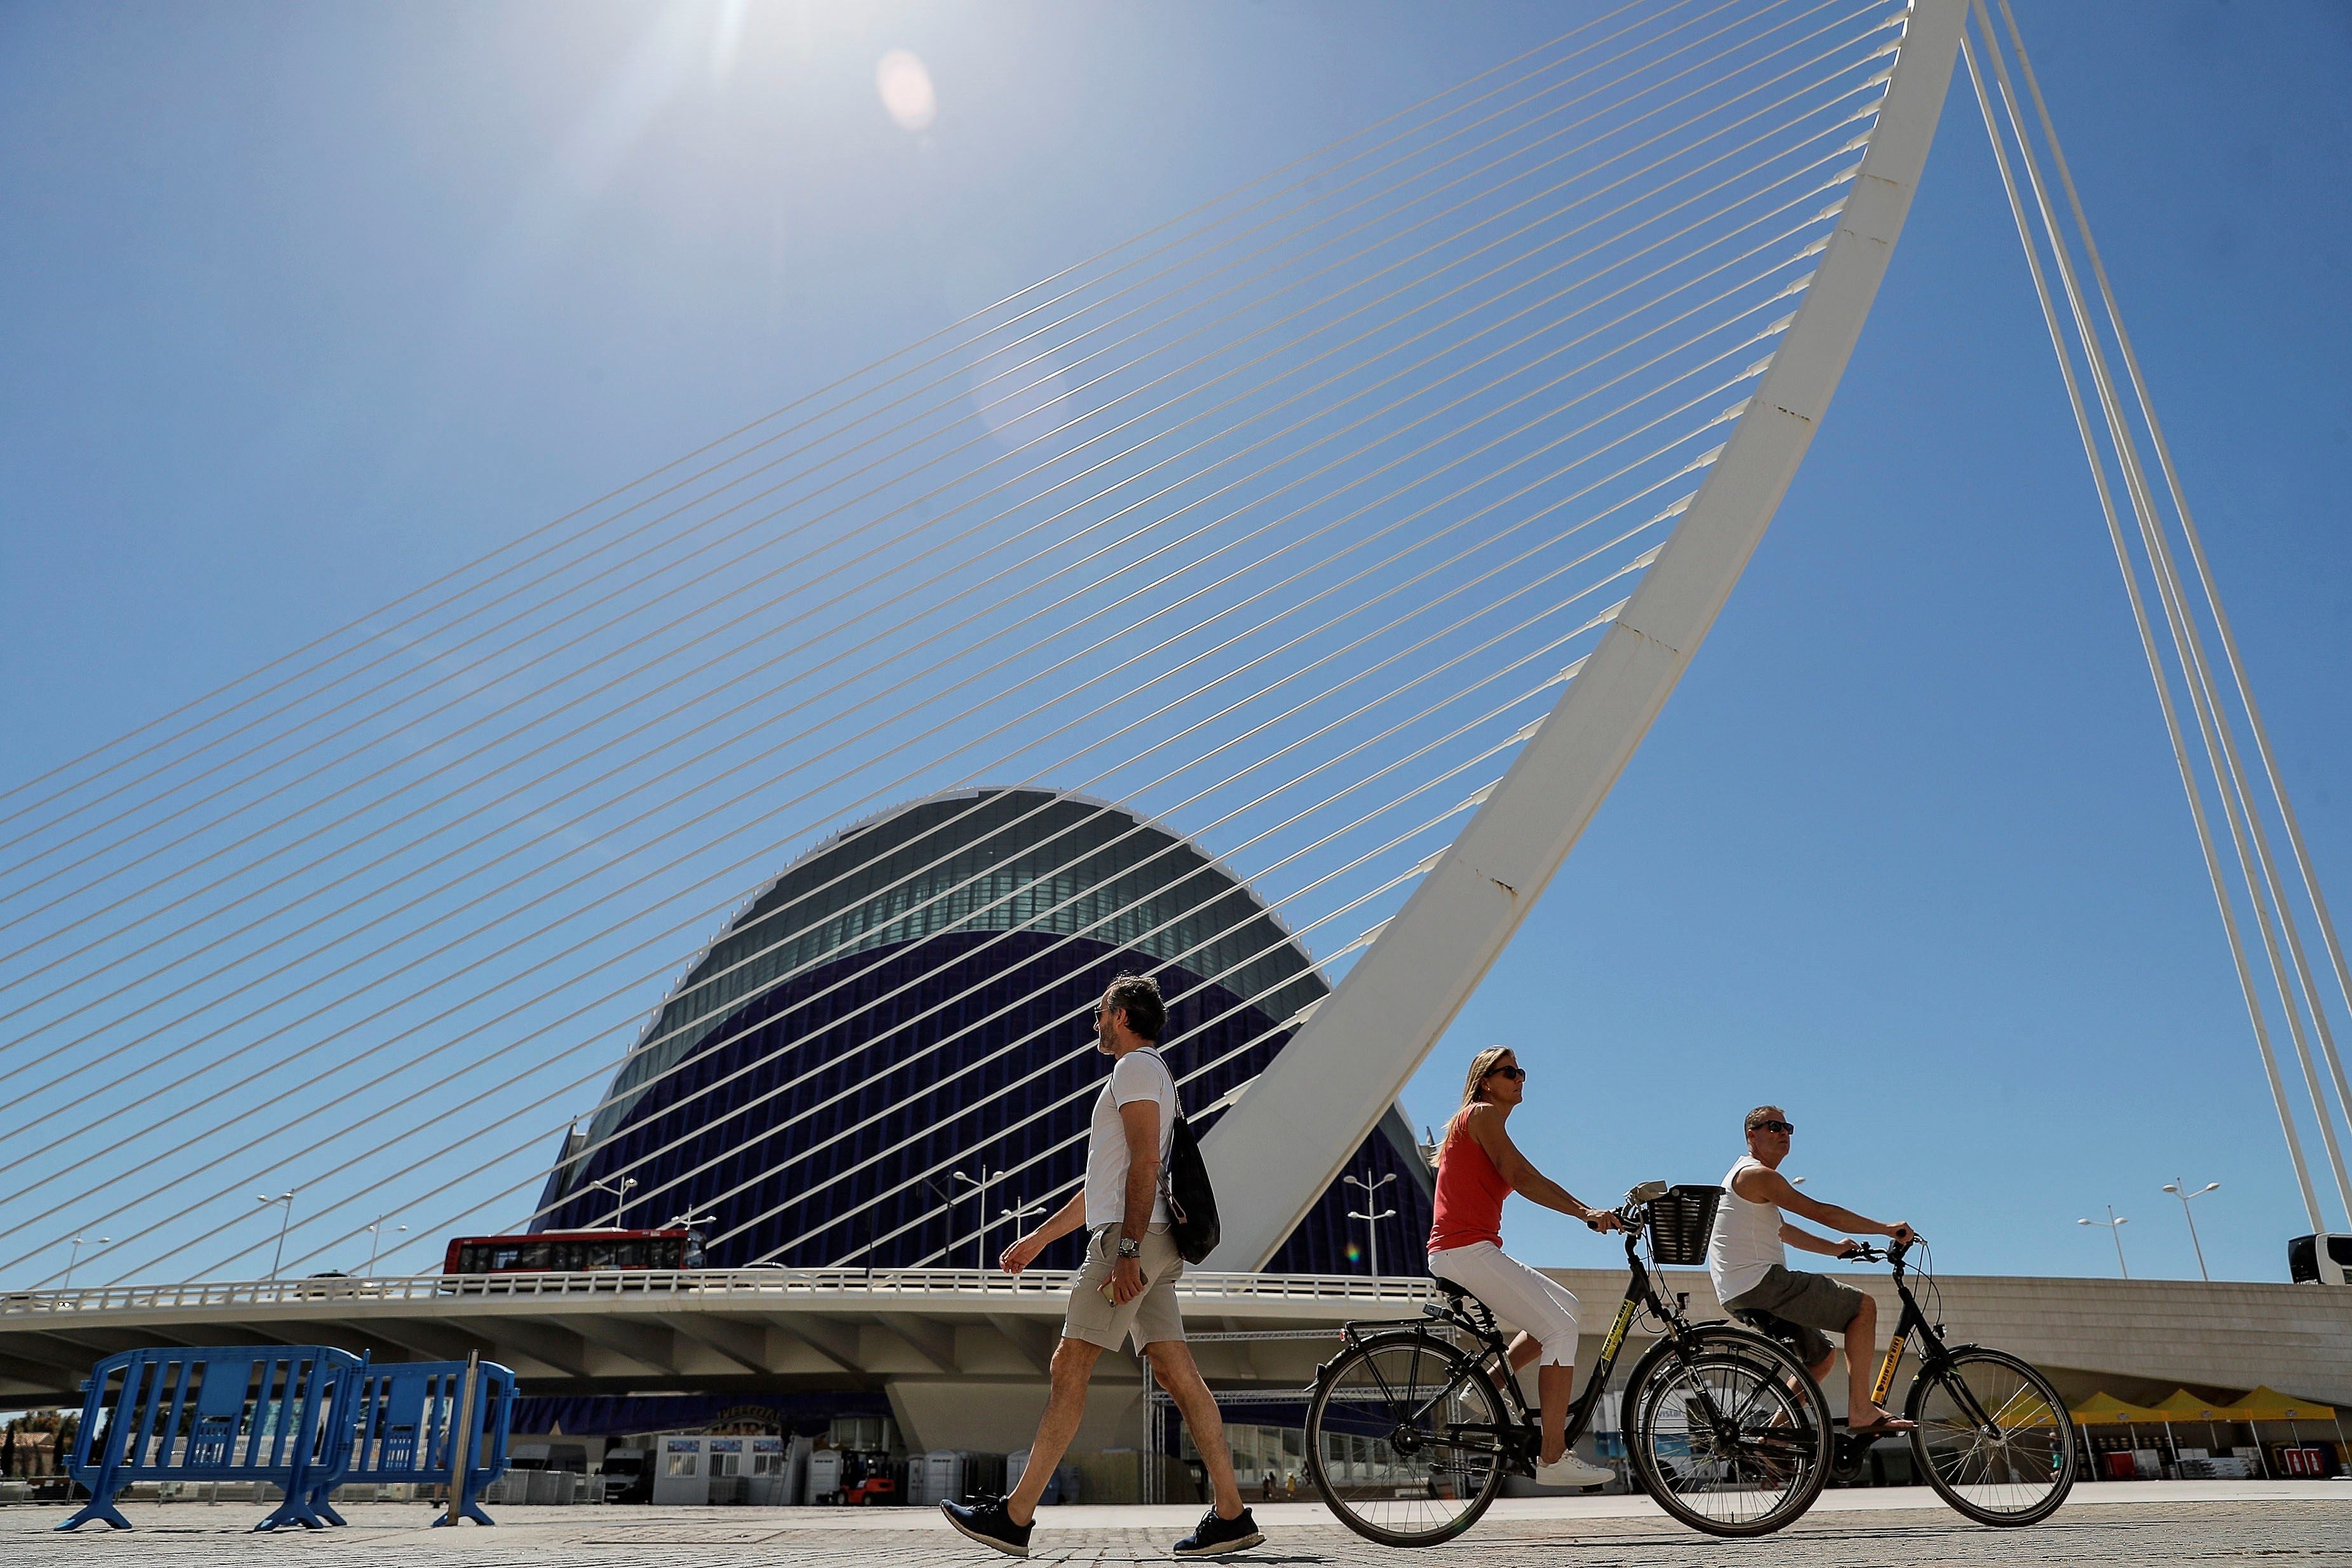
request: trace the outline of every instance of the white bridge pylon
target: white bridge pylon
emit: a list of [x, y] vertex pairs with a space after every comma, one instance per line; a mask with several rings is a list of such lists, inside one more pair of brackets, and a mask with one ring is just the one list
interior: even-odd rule
[[1498, 784], [1373, 944], [1204, 1141], [1226, 1207], [1223, 1241], [1205, 1267], [1243, 1270], [1263, 1266], [1421, 1065], [1567, 857], [1673, 690], [1751, 557], [1821, 423], [1872, 305], [1912, 202], [1947, 95], [1966, 16], [1965, 0], [1916, 0], [1860, 172], [1801, 308], [1719, 458], [1629, 602]]

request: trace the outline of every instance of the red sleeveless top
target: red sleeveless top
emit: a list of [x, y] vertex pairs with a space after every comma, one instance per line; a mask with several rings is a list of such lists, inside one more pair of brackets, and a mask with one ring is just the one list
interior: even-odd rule
[[1464, 1133], [1467, 1107], [1451, 1124], [1442, 1150], [1434, 1193], [1433, 1226], [1426, 1249], [1433, 1252], [1486, 1241], [1500, 1247], [1500, 1221], [1504, 1200], [1513, 1189], [1481, 1145]]

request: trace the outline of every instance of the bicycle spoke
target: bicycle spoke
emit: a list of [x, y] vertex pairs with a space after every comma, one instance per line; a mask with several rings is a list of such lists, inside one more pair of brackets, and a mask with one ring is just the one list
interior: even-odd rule
[[1716, 1334], [1703, 1352], [1685, 1360], [1661, 1362], [1635, 1400], [1638, 1429], [1628, 1439], [1643, 1445], [1644, 1469], [1654, 1476], [1661, 1504], [1696, 1527], [1722, 1533], [1748, 1533], [1778, 1527], [1801, 1511], [1820, 1485], [1822, 1435], [1809, 1384], [1792, 1389], [1790, 1365], [1743, 1335]]
[[2031, 1523], [2056, 1507], [2072, 1483], [2072, 1427], [2053, 1390], [2028, 1364], [1997, 1352], [1969, 1351], [1935, 1373], [1915, 1391], [1912, 1402], [1919, 1427], [1912, 1444], [1930, 1482], [1954, 1507], [1985, 1523]]
[[1310, 1407], [1307, 1438], [1310, 1476], [1333, 1512], [1358, 1532], [1390, 1544], [1426, 1544], [1456, 1534], [1481, 1512], [1499, 1486], [1511, 1428], [1494, 1385], [1468, 1359], [1419, 1334], [1368, 1341], [1345, 1354]]

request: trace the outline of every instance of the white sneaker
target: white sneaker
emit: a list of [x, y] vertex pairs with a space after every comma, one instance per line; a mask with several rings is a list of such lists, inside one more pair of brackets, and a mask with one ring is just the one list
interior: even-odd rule
[[1534, 1475], [1538, 1483], [1545, 1486], [1587, 1488], [1609, 1483], [1616, 1479], [1612, 1471], [1585, 1462], [1571, 1452], [1564, 1455], [1559, 1461], [1549, 1465], [1538, 1465]]

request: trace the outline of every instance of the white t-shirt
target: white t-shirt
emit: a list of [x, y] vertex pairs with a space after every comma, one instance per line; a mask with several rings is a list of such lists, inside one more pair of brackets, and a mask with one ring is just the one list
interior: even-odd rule
[[1732, 1184], [1745, 1170], [1768, 1168], [1752, 1156], [1742, 1156], [1727, 1174], [1722, 1185], [1725, 1190], [1709, 1243], [1708, 1270], [1719, 1303], [1753, 1290], [1772, 1266], [1785, 1264], [1786, 1252], [1780, 1233], [1783, 1219], [1778, 1205], [1753, 1202], [1739, 1197]]
[[[1160, 1167], [1166, 1172], [1177, 1105], [1173, 1078], [1157, 1050], [1146, 1047], [1130, 1051], [1118, 1059], [1093, 1108], [1084, 1187], [1086, 1225], [1089, 1229], [1124, 1222], [1126, 1185], [1130, 1164], [1120, 1106], [1144, 1100], [1156, 1101], [1160, 1108]], [[1170, 1221], [1164, 1181], [1153, 1205], [1150, 1225], [1163, 1227]]]

